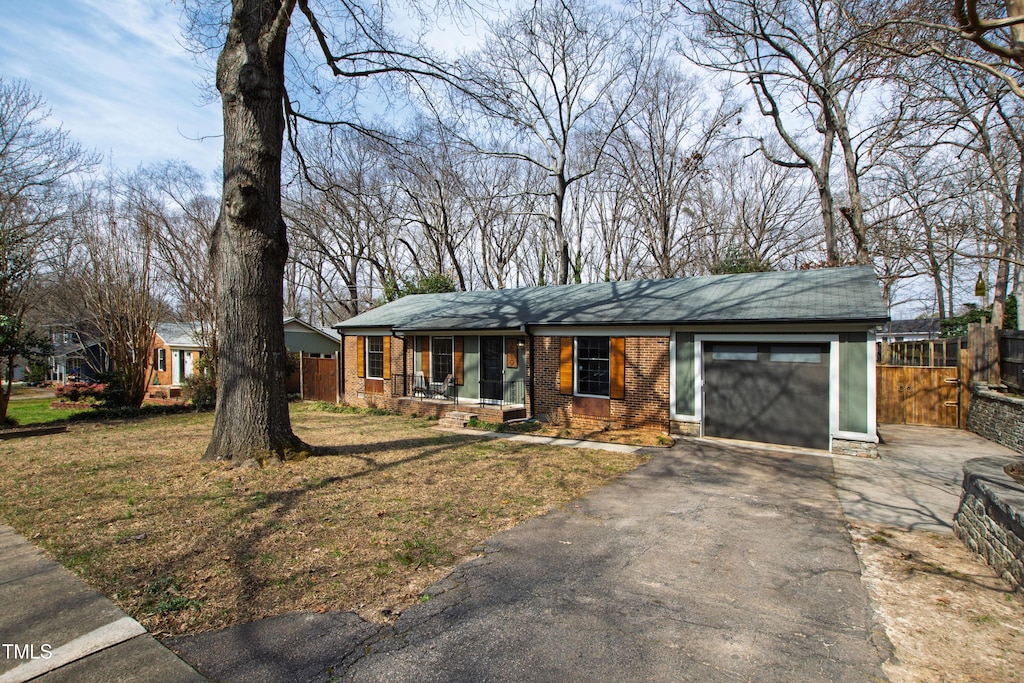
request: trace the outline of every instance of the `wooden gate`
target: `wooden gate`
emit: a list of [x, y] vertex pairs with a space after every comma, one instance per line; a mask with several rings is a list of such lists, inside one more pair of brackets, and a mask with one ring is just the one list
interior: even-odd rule
[[884, 366], [878, 365], [877, 370], [877, 420], [881, 423], [889, 423], [954, 427], [960, 427], [960, 380], [958, 367], [934, 367]]
[[338, 399], [338, 362], [336, 358], [311, 358], [304, 355], [301, 359], [302, 391], [302, 399], [307, 400], [317, 400], [335, 403]]

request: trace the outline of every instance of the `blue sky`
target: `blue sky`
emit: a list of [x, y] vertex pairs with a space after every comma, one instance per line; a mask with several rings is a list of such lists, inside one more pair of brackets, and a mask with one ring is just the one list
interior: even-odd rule
[[208, 75], [181, 45], [180, 5], [164, 0], [0, 0], [0, 76], [24, 80], [49, 103], [54, 123], [62, 123], [74, 138], [105, 155], [115, 168], [128, 169], [169, 159], [182, 159], [207, 175], [215, 173], [221, 164], [221, 115], [219, 99], [208, 103]]

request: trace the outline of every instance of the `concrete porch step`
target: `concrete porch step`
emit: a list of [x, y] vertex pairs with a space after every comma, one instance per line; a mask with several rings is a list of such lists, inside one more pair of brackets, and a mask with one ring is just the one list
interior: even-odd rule
[[446, 427], [461, 428], [466, 427], [471, 420], [478, 417], [477, 414], [461, 411], [450, 411], [441, 417], [438, 422], [438, 426]]

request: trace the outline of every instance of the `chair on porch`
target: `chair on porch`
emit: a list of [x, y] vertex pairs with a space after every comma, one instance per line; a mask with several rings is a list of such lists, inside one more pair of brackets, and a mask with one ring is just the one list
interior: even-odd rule
[[414, 374], [411, 395], [417, 397], [427, 397], [429, 394], [429, 387], [423, 372], [417, 372]]
[[450, 372], [439, 386], [435, 385], [430, 385], [431, 398], [448, 399], [448, 393], [453, 380], [453, 376]]

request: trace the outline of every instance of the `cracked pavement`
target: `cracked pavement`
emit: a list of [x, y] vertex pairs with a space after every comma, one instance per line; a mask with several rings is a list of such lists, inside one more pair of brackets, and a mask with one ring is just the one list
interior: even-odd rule
[[568, 680], [719, 681], [838, 681], [885, 680], [881, 665], [890, 654], [889, 644], [874, 618], [839, 503], [831, 459], [812, 455], [752, 450], [718, 443], [685, 439], [671, 449], [651, 449], [652, 461], [583, 499], [488, 539], [481, 557], [463, 564], [426, 591], [431, 599], [409, 608], [394, 624], [380, 628], [350, 613], [290, 614], [198, 636], [172, 639], [165, 644], [213, 681], [564, 681]]

